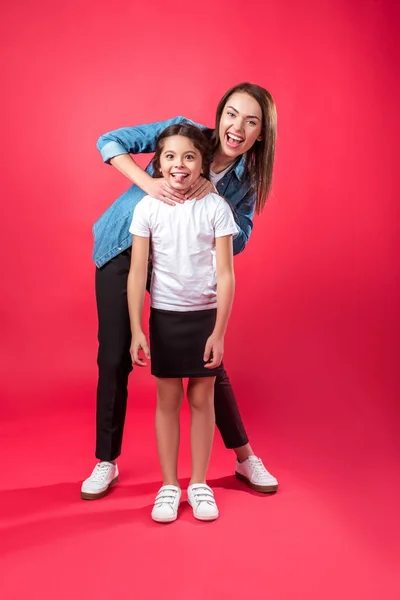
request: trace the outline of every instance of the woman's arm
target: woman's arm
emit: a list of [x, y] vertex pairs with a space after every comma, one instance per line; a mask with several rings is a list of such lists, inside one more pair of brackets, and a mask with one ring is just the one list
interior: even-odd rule
[[131, 262], [127, 285], [127, 292], [130, 321], [132, 335], [131, 352], [132, 361], [139, 366], [145, 366], [148, 364], [139, 357], [139, 351], [142, 349], [146, 358], [149, 359], [150, 355], [148, 344], [142, 329], [142, 316], [147, 277], [148, 262], [150, 238], [146, 237], [142, 237], [134, 235], [133, 238]]
[[118, 170], [122, 174], [129, 179], [129, 181], [136, 185], [149, 195], [154, 197], [154, 184], [160, 183], [139, 166], [131, 156], [130, 154], [122, 154], [110, 159], [110, 164]]
[[117, 129], [100, 136], [97, 143], [97, 147], [100, 152], [104, 162], [108, 162], [117, 155], [126, 154], [137, 154], [154, 152], [157, 139], [164, 129], [171, 125], [183, 123], [194, 123], [183, 116], [179, 116], [171, 119], [152, 123]]
[[131, 127], [121, 128], [102, 135], [98, 140], [97, 145], [104, 162], [112, 164], [116, 169], [150, 196], [157, 198], [171, 205], [184, 200], [184, 196], [178, 191], [173, 190], [163, 179], [159, 178], [154, 179], [136, 163], [130, 154], [137, 154], [154, 152], [157, 138], [164, 129], [170, 125], [184, 123], [194, 123], [185, 117], [179, 116], [172, 119]]
[[249, 240], [253, 227], [253, 221], [255, 210], [255, 194], [250, 189], [234, 210], [235, 220], [239, 230], [239, 233], [234, 237], [233, 244], [233, 254], [236, 255], [242, 252], [245, 248]]
[[164, 178], [154, 178], [150, 175], [137, 164], [129, 154], [116, 156], [109, 161], [115, 168], [129, 179], [133, 183], [143, 190], [148, 195], [164, 202], [169, 205], [173, 206], [177, 203], [183, 203], [186, 197], [179, 191], [174, 189], [166, 182]]
[[224, 339], [230, 315], [233, 302], [235, 287], [235, 281], [233, 263], [232, 234], [216, 238], [216, 259], [217, 281], [217, 314], [215, 326], [212, 334], [207, 341], [204, 357], [205, 363], [209, 360], [212, 352], [212, 359], [205, 366], [210, 369], [215, 368], [222, 362], [224, 347]]

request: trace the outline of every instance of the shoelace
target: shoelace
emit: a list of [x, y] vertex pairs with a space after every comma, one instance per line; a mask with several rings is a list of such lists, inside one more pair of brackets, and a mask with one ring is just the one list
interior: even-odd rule
[[214, 505], [215, 501], [213, 493], [208, 487], [199, 487], [192, 490], [195, 500], [199, 503], [204, 502], [208, 502], [209, 504]]
[[251, 467], [255, 475], [260, 476], [265, 479], [272, 477], [263, 464], [262, 460], [258, 458], [259, 459], [250, 462]]
[[97, 464], [92, 474], [90, 479], [95, 482], [102, 482], [107, 476], [109, 472], [112, 467], [112, 465], [106, 464], [99, 464], [101, 463]]

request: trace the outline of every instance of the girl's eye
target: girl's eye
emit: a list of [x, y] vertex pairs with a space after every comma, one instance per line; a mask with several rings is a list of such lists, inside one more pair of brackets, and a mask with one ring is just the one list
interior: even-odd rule
[[169, 154], [166, 155], [167, 160], [168, 159], [172, 159], [173, 157], [173, 155], [169, 153]]
[[189, 154], [187, 156], [186, 154], [186, 159], [189, 160], [195, 159], [194, 158], [194, 156]]

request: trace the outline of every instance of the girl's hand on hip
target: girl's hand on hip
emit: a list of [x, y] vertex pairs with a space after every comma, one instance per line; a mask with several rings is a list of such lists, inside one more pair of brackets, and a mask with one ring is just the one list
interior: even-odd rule
[[183, 194], [177, 190], [174, 190], [167, 182], [164, 178], [153, 178], [146, 191], [152, 197], [158, 199], [167, 204], [173, 206], [178, 203], [183, 203], [185, 199]]
[[150, 359], [150, 352], [146, 338], [145, 334], [141, 331], [136, 334], [133, 334], [132, 339], [130, 350], [132, 361], [135, 365], [140, 366], [147, 366], [147, 362], [139, 356], [139, 352], [142, 351], [146, 359]]
[[205, 368], [212, 369], [217, 368], [221, 363], [223, 358], [224, 348], [224, 339], [215, 337], [212, 334], [207, 340], [203, 359], [205, 363]]
[[208, 180], [201, 176], [189, 187], [185, 194], [185, 199], [190, 200], [197, 199], [199, 200], [209, 193], [218, 193], [214, 185]]

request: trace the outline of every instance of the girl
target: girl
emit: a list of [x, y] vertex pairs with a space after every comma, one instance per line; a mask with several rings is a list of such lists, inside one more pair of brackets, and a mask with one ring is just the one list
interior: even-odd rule
[[[166, 127], [172, 124], [191, 123], [187, 118], [177, 117], [168, 121], [121, 129], [100, 137], [98, 147], [105, 162], [109, 162], [136, 184], [119, 197], [94, 225], [93, 230], [95, 243], [93, 255], [96, 266], [96, 295], [99, 323], [98, 380], [96, 426], [96, 456], [99, 460], [90, 477], [83, 482], [80, 495], [85, 499], [96, 499], [105, 495], [118, 478], [118, 467], [115, 460], [120, 456], [126, 410], [128, 377], [133, 367], [129, 351], [131, 338], [126, 292], [127, 278], [129, 270], [132, 238], [129, 229], [134, 209], [146, 194], [169, 204], [177, 204], [173, 210], [177, 210], [185, 199], [202, 198], [216, 189], [229, 201], [235, 212], [239, 232], [233, 243], [233, 254], [243, 251], [250, 237], [255, 212], [261, 212], [271, 187], [276, 137], [276, 111], [273, 99], [265, 89], [251, 83], [242, 83], [228, 90], [217, 106], [215, 131], [204, 128], [204, 132], [211, 140], [213, 151], [210, 175], [211, 182], [201, 175], [185, 194], [174, 188], [163, 178], [153, 179], [151, 164], [145, 173], [129, 155], [154, 151], [157, 138]], [[237, 456], [235, 475], [259, 492], [276, 492], [278, 485], [277, 481], [267, 470], [251, 448], [228, 376], [223, 368], [216, 376], [214, 401], [216, 422], [226, 447], [234, 449]]]
[[[207, 194], [201, 201], [189, 200], [174, 209], [149, 196], [145, 197], [135, 210], [130, 230], [133, 235], [133, 247], [130, 272], [128, 278], [128, 302], [132, 335], [131, 354], [134, 364], [141, 366], [147, 364], [138, 356], [141, 349], [149, 359], [148, 343], [142, 330], [142, 311], [147, 278], [150, 238], [152, 258], [150, 336], [152, 374], [156, 376], [157, 390], [156, 431], [159, 457], [163, 478], [163, 485], [158, 492], [152, 514], [154, 521], [169, 522], [176, 520], [181, 494], [177, 473], [179, 438], [179, 412], [183, 397], [182, 377], [189, 378], [187, 392], [191, 410], [192, 477], [188, 489], [188, 501], [197, 520], [213, 520], [219, 516], [212, 489], [206, 484], [206, 474], [212, 446], [215, 425], [214, 406], [214, 382], [223, 356], [223, 342], [234, 294], [233, 254], [232, 237], [237, 231], [231, 208], [225, 200], [216, 194]], [[209, 175], [209, 158], [208, 141], [202, 132], [194, 125], [172, 125], [161, 134], [157, 141], [153, 161], [154, 177], [164, 177], [170, 186], [184, 194], [201, 174], [207, 179]]]

